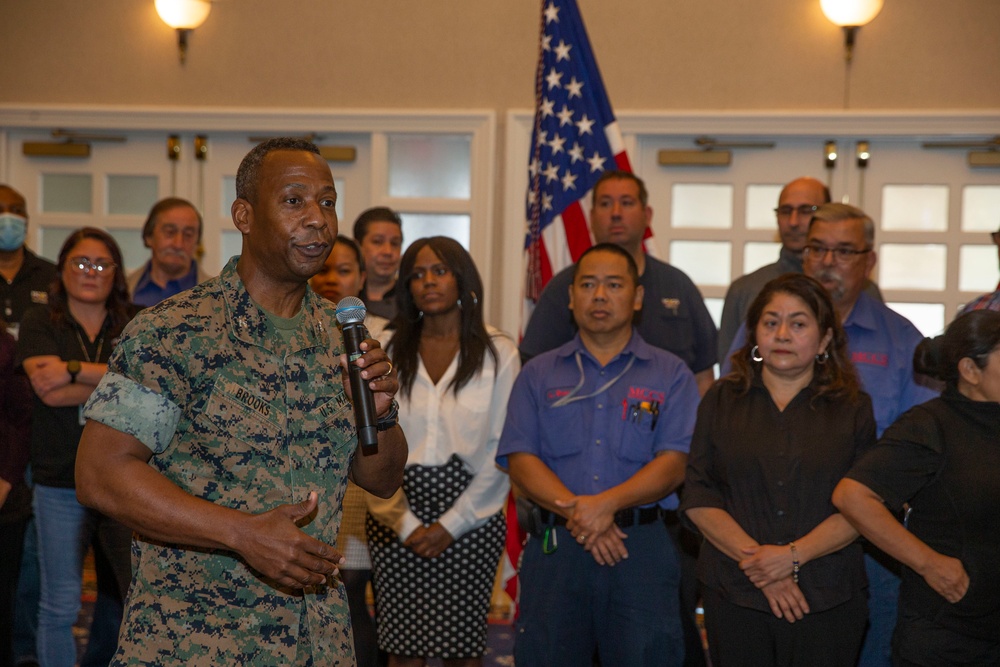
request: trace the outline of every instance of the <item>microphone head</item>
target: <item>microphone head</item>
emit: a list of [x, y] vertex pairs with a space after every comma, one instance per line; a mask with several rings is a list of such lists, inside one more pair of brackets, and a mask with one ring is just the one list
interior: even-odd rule
[[343, 297], [336, 305], [336, 318], [341, 325], [364, 322], [366, 314], [366, 306], [362, 300], [353, 296]]

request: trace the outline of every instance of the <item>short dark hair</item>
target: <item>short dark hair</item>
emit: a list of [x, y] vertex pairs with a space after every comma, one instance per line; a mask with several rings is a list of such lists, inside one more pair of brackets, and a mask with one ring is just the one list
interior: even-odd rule
[[974, 310], [959, 316], [949, 325], [944, 334], [933, 338], [925, 338], [915, 349], [913, 361], [915, 370], [919, 373], [942, 380], [952, 387], [956, 387], [959, 379], [958, 363], [964, 358], [968, 357], [980, 368], [986, 368], [988, 355], [1000, 345], [1000, 312], [988, 310]]
[[826, 351], [828, 355], [824, 362], [814, 364], [814, 369], [818, 395], [828, 394], [845, 396], [850, 400], [856, 400], [862, 389], [847, 349], [847, 337], [827, 291], [818, 281], [803, 274], [788, 273], [769, 281], [754, 300], [748, 311], [746, 323], [746, 343], [731, 356], [732, 372], [724, 379], [737, 385], [743, 394], [749, 391], [754, 375], [757, 371], [751, 363], [751, 353], [756, 344], [756, 328], [766, 307], [777, 294], [786, 294], [800, 299], [809, 309], [817, 322], [822, 337], [828, 329], [834, 333]]
[[314, 143], [305, 139], [293, 137], [278, 137], [264, 141], [253, 148], [242, 160], [237, 172], [236, 181], [236, 197], [256, 204], [256, 197], [261, 165], [265, 157], [271, 152], [284, 150], [309, 152], [319, 155], [319, 149]]
[[353, 229], [353, 235], [355, 240], [360, 244], [366, 235], [371, 224], [377, 222], [387, 222], [397, 225], [400, 229], [400, 233], [402, 236], [402, 220], [398, 213], [387, 207], [374, 207], [366, 210], [359, 215], [354, 224]]
[[359, 246], [354, 240], [342, 234], [338, 234], [335, 240], [335, 245], [341, 245], [349, 248], [355, 256], [359, 267], [359, 272], [365, 272], [365, 263]]
[[611, 243], [600, 243], [592, 246], [583, 252], [574, 265], [573, 272], [573, 283], [576, 280], [582, 260], [590, 254], [597, 252], [609, 252], [620, 256], [626, 259], [628, 269], [628, 273], [633, 282], [633, 286], [639, 286], [639, 275], [637, 265], [633, 256], [619, 245]]
[[149, 238], [154, 232], [157, 219], [160, 215], [172, 209], [186, 207], [192, 209], [196, 214], [198, 221], [198, 241], [200, 242], [202, 237], [203, 225], [202, 215], [192, 203], [185, 199], [177, 197], [168, 197], [156, 202], [151, 209], [143, 226], [142, 233], [142, 237], [144, 240]]
[[591, 191], [592, 197], [592, 208], [596, 203], [597, 191], [599, 186], [604, 182], [610, 180], [629, 180], [635, 183], [638, 188], [638, 198], [644, 209], [648, 204], [648, 191], [642, 179], [630, 172], [618, 169], [603, 172], [594, 185]]

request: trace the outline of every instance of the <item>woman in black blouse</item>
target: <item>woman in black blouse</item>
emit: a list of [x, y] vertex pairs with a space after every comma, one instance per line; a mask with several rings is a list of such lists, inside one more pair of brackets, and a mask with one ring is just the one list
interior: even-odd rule
[[[947, 387], [941, 396], [911, 409], [885, 431], [877, 446], [865, 455], [837, 487], [833, 501], [865, 537], [905, 565], [900, 589], [899, 616], [893, 640], [893, 659], [896, 666], [1000, 665], [1000, 571], [995, 564], [1000, 547], [997, 513], [1000, 500], [1000, 312], [980, 310], [958, 317], [941, 337], [926, 340], [916, 349], [914, 364], [918, 371], [945, 381]], [[898, 522], [887, 507], [898, 510], [908, 503], [906, 527]]]
[[[122, 330], [134, 314], [126, 286], [119, 246], [106, 231], [86, 226], [69, 235], [58, 254], [57, 278], [50, 291], [49, 304], [28, 309], [21, 322], [17, 353], [35, 394], [30, 457], [34, 490], [33, 506], [37, 530], [41, 587], [37, 642], [38, 658], [42, 665], [73, 667], [78, 657], [72, 630], [80, 608], [83, 557], [90, 542], [94, 542], [99, 591], [114, 598], [98, 602], [98, 618], [102, 604], [109, 604], [113, 622], [120, 624], [123, 600], [130, 582], [130, 553], [131, 531], [119, 523], [79, 504], [75, 491], [75, 458], [84, 423], [83, 406], [107, 370], [107, 361]], [[93, 635], [82, 664], [108, 664], [116, 646], [94, 641]]]
[[867, 618], [862, 555], [855, 530], [836, 511], [830, 499], [834, 487], [859, 454], [876, 440], [871, 400], [861, 390], [846, 348], [846, 337], [823, 286], [800, 274], [787, 274], [769, 282], [749, 308], [746, 345], [732, 357], [734, 372], [714, 384], [701, 402], [691, 448], [681, 510], [705, 537], [698, 564], [711, 659], [716, 667], [780, 665], [855, 665]]

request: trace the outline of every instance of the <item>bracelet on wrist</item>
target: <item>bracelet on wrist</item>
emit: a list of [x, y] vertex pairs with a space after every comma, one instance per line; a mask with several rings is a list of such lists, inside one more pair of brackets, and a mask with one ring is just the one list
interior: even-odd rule
[[797, 584], [799, 580], [800, 563], [796, 546], [793, 540], [789, 543], [792, 559], [792, 574], [793, 582]]
[[379, 417], [376, 423], [377, 432], [384, 432], [396, 426], [398, 422], [398, 403], [393, 399], [388, 410], [385, 415]]

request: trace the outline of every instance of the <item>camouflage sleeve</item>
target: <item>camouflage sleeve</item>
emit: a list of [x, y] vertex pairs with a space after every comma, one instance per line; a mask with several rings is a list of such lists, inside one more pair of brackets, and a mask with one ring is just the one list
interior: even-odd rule
[[115, 348], [108, 363], [108, 371], [85, 405], [85, 416], [138, 439], [154, 453], [161, 453], [171, 441], [182, 413], [175, 399], [178, 392], [184, 392], [186, 385], [179, 380], [179, 366], [185, 355], [168, 353], [158, 332], [162, 332], [162, 327], [143, 320], [142, 312], [126, 329], [119, 344]]
[[170, 400], [118, 373], [107, 372], [86, 404], [84, 416], [134, 437], [155, 453], [163, 452], [172, 439], [181, 415], [181, 409]]

